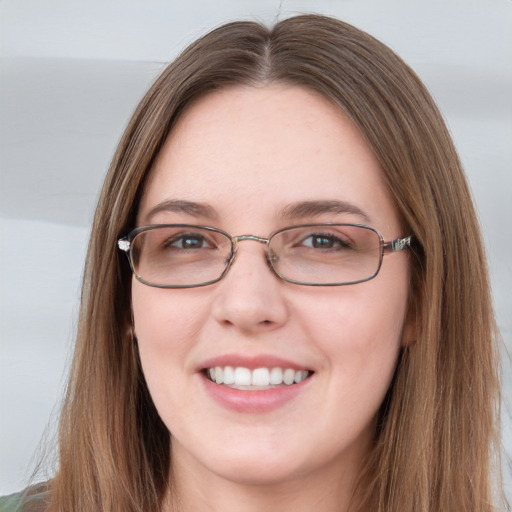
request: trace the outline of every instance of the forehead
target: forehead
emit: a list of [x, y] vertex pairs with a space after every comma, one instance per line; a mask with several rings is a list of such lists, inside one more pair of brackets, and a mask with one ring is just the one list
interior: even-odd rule
[[262, 87], [233, 87], [214, 92], [200, 99], [184, 113], [168, 137], [150, 173], [139, 212], [139, 223], [144, 223], [144, 216], [156, 205], [169, 199], [208, 203], [220, 217], [258, 217], [275, 215], [289, 204], [300, 201], [348, 201], [369, 212], [368, 216], [376, 219], [395, 214], [395, 209], [378, 163], [363, 137], [337, 106], [319, 95], [301, 87], [281, 85], [269, 85]]

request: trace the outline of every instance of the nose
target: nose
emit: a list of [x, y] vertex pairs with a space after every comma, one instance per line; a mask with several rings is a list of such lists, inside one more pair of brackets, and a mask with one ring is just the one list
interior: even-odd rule
[[217, 285], [217, 295], [212, 307], [212, 314], [217, 321], [227, 326], [233, 326], [246, 333], [254, 333], [276, 329], [286, 323], [289, 314], [288, 305], [283, 293], [283, 289], [286, 284], [276, 276], [267, 263], [264, 248], [259, 243], [246, 240], [243, 244], [237, 247], [237, 254], [227, 274]]

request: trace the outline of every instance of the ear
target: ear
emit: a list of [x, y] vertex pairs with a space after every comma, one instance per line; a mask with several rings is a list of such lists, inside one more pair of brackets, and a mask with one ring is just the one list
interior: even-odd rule
[[133, 321], [133, 317], [132, 315], [131, 322], [126, 326], [125, 330], [125, 334], [127, 338], [133, 341], [136, 341], [136, 337], [135, 326]]
[[129, 333], [129, 334], [132, 339], [132, 340], [136, 341], [137, 337], [136, 338], [135, 323], [133, 307], [133, 304], [130, 304], [130, 321], [128, 325]]
[[413, 344], [417, 339], [418, 320], [416, 304], [411, 301], [408, 308], [404, 322], [402, 331], [401, 344], [401, 348], [404, 348]]

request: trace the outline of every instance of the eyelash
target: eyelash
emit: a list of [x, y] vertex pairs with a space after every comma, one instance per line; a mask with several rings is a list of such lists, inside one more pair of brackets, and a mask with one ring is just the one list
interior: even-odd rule
[[190, 233], [185, 233], [174, 236], [167, 240], [162, 244], [164, 248], [172, 248], [170, 247], [181, 249], [183, 250], [188, 249], [197, 249], [197, 247], [176, 247], [175, 244], [181, 242], [182, 243], [188, 239], [193, 239], [201, 242], [201, 247], [198, 248], [204, 248], [203, 245], [206, 241], [209, 247], [212, 247], [213, 245], [207, 241], [207, 240], [203, 235]]
[[[310, 233], [302, 240], [302, 244], [312, 248], [316, 248], [320, 249], [323, 247], [314, 247], [314, 239], [326, 239], [335, 246], [340, 247], [346, 249], [351, 248], [351, 244], [344, 240], [340, 237], [332, 233]], [[309, 239], [313, 240], [311, 245], [306, 245], [304, 242]], [[335, 247], [331, 246], [326, 249], [332, 249]]]

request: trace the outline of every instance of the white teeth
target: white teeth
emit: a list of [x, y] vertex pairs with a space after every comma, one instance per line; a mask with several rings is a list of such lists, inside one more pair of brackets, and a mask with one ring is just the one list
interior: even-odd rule
[[237, 367], [234, 372], [234, 384], [238, 386], [251, 386], [252, 380], [251, 371], [247, 368]]
[[294, 383], [295, 373], [296, 372], [292, 369], [286, 369], [283, 374], [283, 381], [286, 385], [290, 385]]
[[307, 377], [307, 371], [297, 371], [299, 372], [295, 372], [294, 381], [295, 383], [299, 383], [306, 379]]
[[255, 386], [268, 386], [270, 382], [270, 373], [268, 369], [266, 368], [261, 368], [253, 370], [252, 375], [252, 385]]
[[224, 384], [231, 385], [229, 384], [234, 384], [235, 380], [234, 375], [234, 370], [232, 367], [228, 366], [224, 368]]
[[277, 367], [272, 369], [270, 372], [270, 384], [274, 385], [278, 385], [282, 384], [283, 380], [283, 372], [281, 368]]
[[262, 388], [283, 385], [290, 385], [301, 382], [309, 376], [311, 372], [306, 370], [296, 370], [289, 368], [284, 369], [279, 367], [270, 368], [258, 368], [253, 370], [243, 367], [235, 367], [228, 366], [224, 367], [209, 368], [206, 373], [212, 381], [218, 384], [222, 384], [235, 387], [253, 387]]

